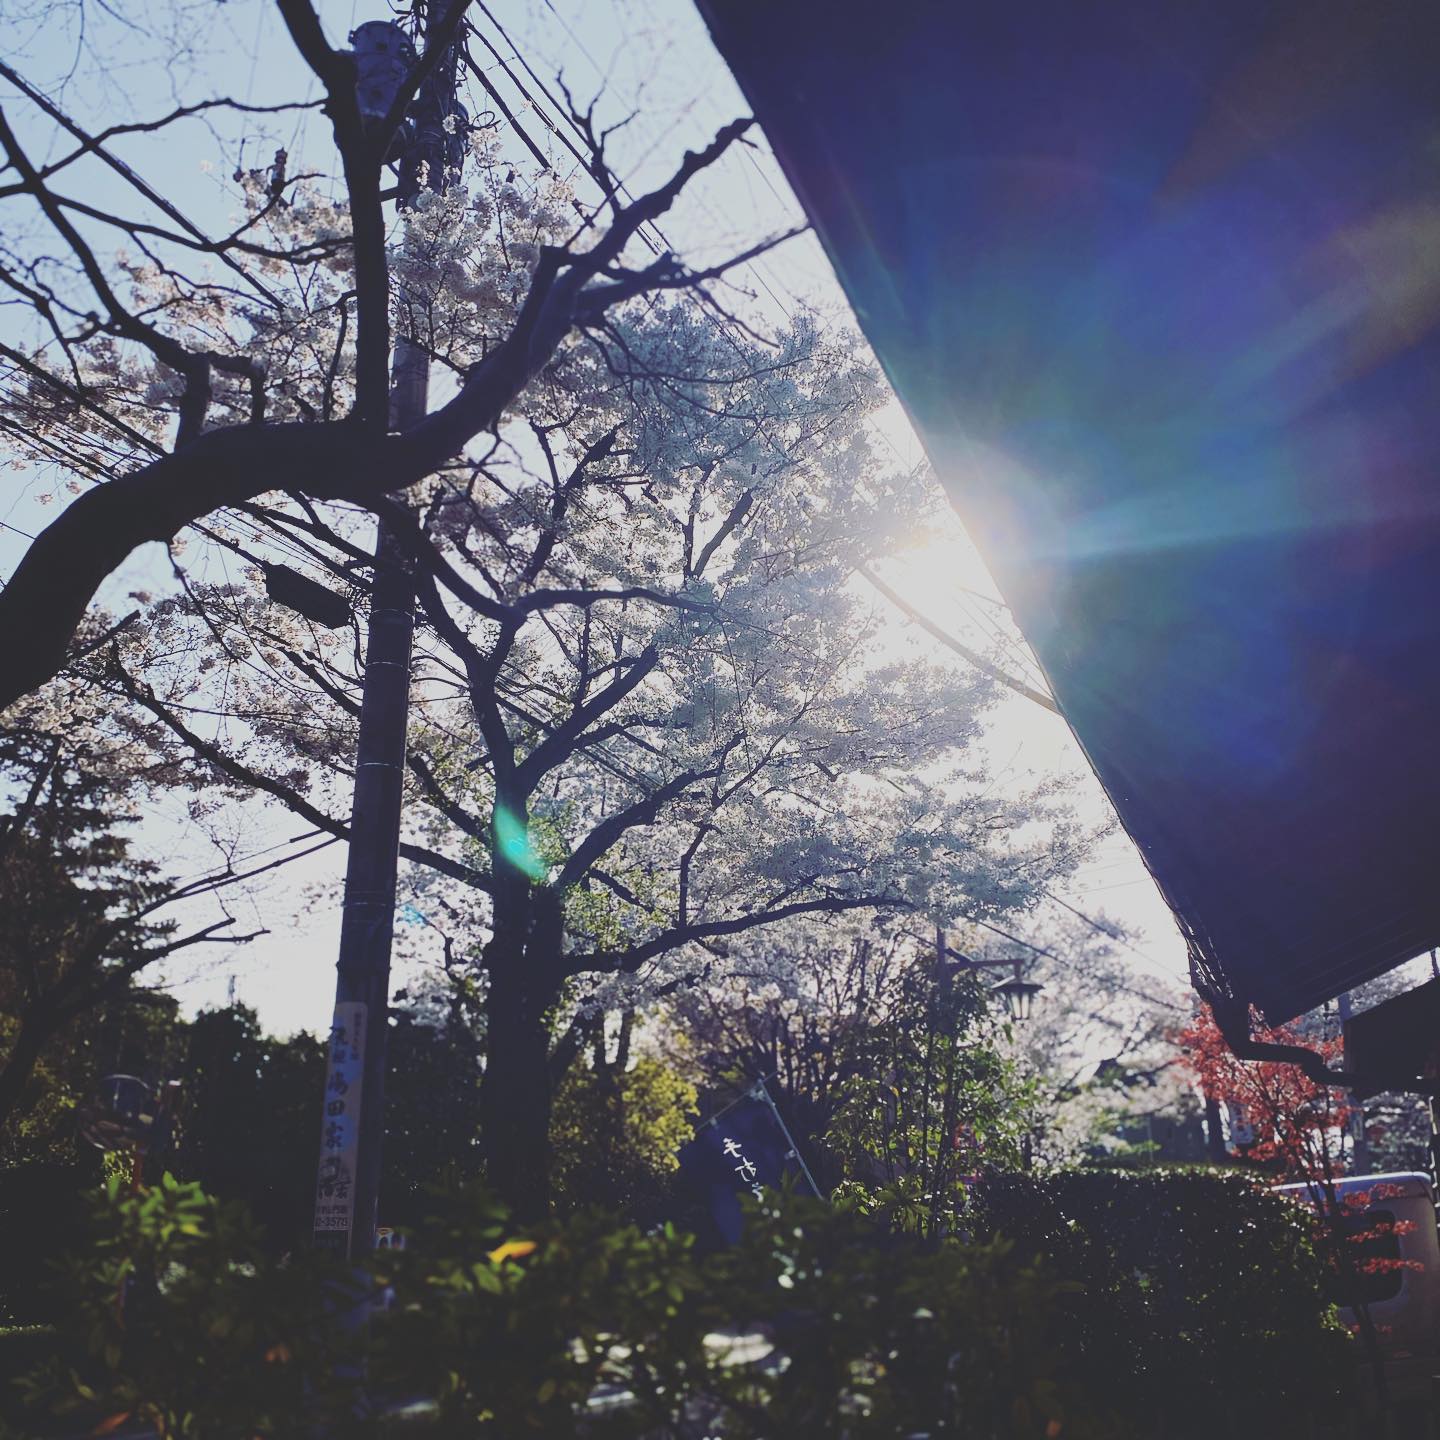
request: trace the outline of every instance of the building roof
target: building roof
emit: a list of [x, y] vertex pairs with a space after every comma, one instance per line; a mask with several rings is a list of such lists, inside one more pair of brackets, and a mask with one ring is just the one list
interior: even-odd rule
[[701, 9], [824, 244], [862, 325], [1045, 671], [1057, 701], [1188, 938], [1196, 980], [1218, 998], [1252, 1003], [1276, 1023], [1440, 943], [1440, 465], [1440, 103], [1434, 77], [1440, 13], [1428, 0], [1108, 0], [977, 0], [968, 4], [701, 0]]

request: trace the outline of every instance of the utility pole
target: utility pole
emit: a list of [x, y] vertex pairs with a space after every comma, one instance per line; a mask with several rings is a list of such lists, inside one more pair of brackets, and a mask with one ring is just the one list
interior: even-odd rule
[[[381, 1168], [390, 964], [395, 908], [415, 604], [413, 584], [398, 545], [382, 520], [377, 532], [337, 974], [336, 1001], [328, 1050], [315, 1211], [314, 1244], [357, 1258], [373, 1249]], [[467, 116], [456, 100], [458, 41], [422, 85], [400, 136], [398, 208], [412, 206], [422, 187], [440, 191], [448, 169], [458, 168], [464, 152]], [[394, 91], [415, 59], [414, 47], [398, 24], [378, 20], [361, 26], [351, 35], [361, 92], [371, 82], [380, 90], [376, 107], [383, 116]], [[401, 337], [393, 354], [390, 428], [401, 432], [424, 418], [428, 406], [429, 356]], [[428, 0], [421, 29], [430, 34], [446, 0]]]

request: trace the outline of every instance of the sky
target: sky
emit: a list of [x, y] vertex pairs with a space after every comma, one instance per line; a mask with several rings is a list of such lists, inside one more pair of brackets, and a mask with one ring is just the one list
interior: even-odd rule
[[[573, 168], [558, 107], [563, 85], [605, 125], [626, 121], [611, 140], [616, 170], [635, 193], [668, 174], [683, 148], [698, 146], [746, 107], [690, 4], [672, 0], [493, 0], [472, 12], [483, 38], [473, 51], [522, 128], [562, 171]], [[45, 78], [49, 92], [94, 123], [169, 110], [179, 95], [229, 94], [255, 106], [317, 95], [318, 87], [295, 55], [272, 0], [173, 6], [190, 31], [178, 61], [164, 35], [109, 18], [95, 6], [67, 5], [13, 0], [9, 49], [18, 69]], [[187, 1007], [223, 1003], [232, 990], [278, 1032], [326, 1027], [332, 1002], [343, 847], [336, 844], [233, 905], [241, 928], [271, 931], [246, 947], [188, 961], [170, 977]], [[291, 151], [291, 172], [327, 141], [328, 123], [312, 110], [261, 118], [247, 138], [218, 116], [185, 124], [161, 145], [142, 135], [116, 142], [116, 150], [166, 194], [181, 195], [196, 222], [219, 229], [235, 207], [230, 173], [268, 164], [277, 143]], [[695, 265], [720, 259], [800, 219], [798, 207], [762, 139], [738, 148], [688, 192], [662, 227], [666, 240]], [[920, 536], [908, 562], [885, 573], [907, 599], [976, 648], [996, 653], [1034, 685], [1039, 674], [1010, 626], [994, 583], [957, 520], [944, 536]], [[1139, 988], [1184, 984], [1185, 945], [1129, 840], [1117, 832], [1105, 841], [1062, 898], [1087, 914], [1119, 922], [1131, 935], [1122, 948]], [[1109, 806], [1062, 719], [1014, 696], [997, 707], [984, 744], [991, 771], [1019, 788], [1046, 774], [1072, 777], [1076, 808], [1092, 824], [1108, 820]], [[807, 235], [766, 256], [739, 274], [735, 305], [773, 319], [810, 305], [831, 325], [848, 324], [845, 304], [818, 244]], [[24, 540], [54, 514], [38, 503], [54, 479], [32, 470], [0, 502], [0, 573], [12, 566]], [[194, 859], [197, 836], [178, 803], [147, 820], [144, 843], [161, 860]], [[304, 827], [288, 817], [257, 812], [240, 839], [244, 853], [280, 853]], [[385, 6], [360, 0], [327, 0], [318, 6], [332, 43], [342, 43], [354, 24], [385, 17]], [[136, 555], [105, 593], [118, 604], [129, 590], [168, 587], [159, 552]], [[897, 403], [881, 419], [880, 434], [900, 465], [914, 465], [921, 450]], [[120, 190], [98, 169], [88, 177], [90, 202], [101, 205]], [[522, 141], [505, 127], [519, 164], [534, 164]], [[478, 120], [490, 102], [472, 85], [471, 112]], [[40, 137], [16, 107], [22, 139]], [[146, 17], [173, 7], [140, 7]]]

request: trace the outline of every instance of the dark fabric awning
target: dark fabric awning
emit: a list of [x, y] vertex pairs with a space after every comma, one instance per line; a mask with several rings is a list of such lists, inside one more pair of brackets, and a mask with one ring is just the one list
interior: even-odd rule
[[1188, 937], [1197, 979], [1221, 998], [1252, 1002], [1277, 1023], [1440, 942], [1440, 479], [1435, 458], [1440, 431], [1440, 9], [1430, 0], [1106, 0], [973, 0], [969, 3], [700, 0], [709, 25], [819, 232], [858, 317], [1045, 670], [1062, 709]]

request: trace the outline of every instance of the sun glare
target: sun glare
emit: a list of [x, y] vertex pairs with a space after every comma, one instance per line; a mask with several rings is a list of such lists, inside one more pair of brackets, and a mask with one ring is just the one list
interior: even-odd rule
[[886, 659], [897, 659], [922, 653], [948, 653], [964, 663], [944, 642], [928, 632], [923, 621], [1037, 689], [1045, 690], [1043, 679], [983, 561], [949, 506], [915, 527], [905, 543], [884, 558], [875, 560], [858, 582], [873, 593], [879, 628], [875, 643]]

